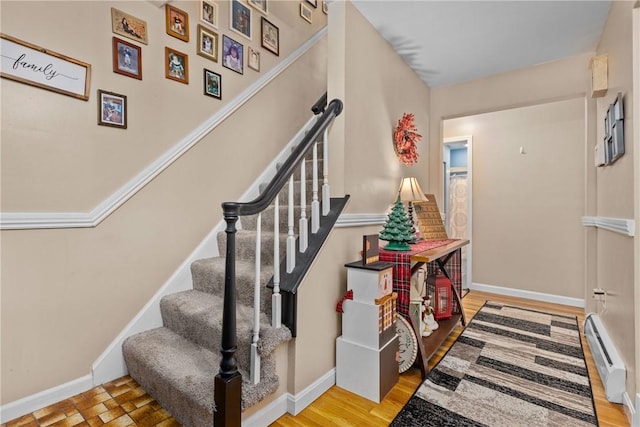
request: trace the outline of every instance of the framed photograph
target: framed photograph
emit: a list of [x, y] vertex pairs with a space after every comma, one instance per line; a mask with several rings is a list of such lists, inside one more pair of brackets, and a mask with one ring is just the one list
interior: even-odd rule
[[98, 125], [109, 126], [125, 129], [127, 128], [127, 96], [105, 91], [98, 89]]
[[251, 41], [251, 9], [243, 4], [238, 0], [231, 0], [230, 11], [230, 29], [242, 35]]
[[244, 52], [242, 44], [236, 41], [225, 35], [223, 35], [223, 66], [232, 70], [240, 74], [243, 74], [243, 56]]
[[212, 1], [201, 0], [201, 20], [207, 24], [215, 28], [218, 28], [218, 18], [219, 16], [218, 11], [218, 7], [217, 3], [211, 2]]
[[260, 53], [256, 50], [254, 50], [250, 45], [248, 48], [248, 67], [254, 70], [259, 72], [260, 70]]
[[166, 32], [170, 35], [186, 42], [189, 42], [189, 19], [187, 13], [169, 4], [165, 5], [166, 17]]
[[221, 100], [221, 75], [207, 69], [204, 69], [204, 94]]
[[144, 44], [148, 44], [147, 26], [146, 22], [133, 16], [114, 8], [111, 8], [112, 28], [112, 32], [119, 35]]
[[142, 80], [142, 53], [141, 48], [116, 37], [113, 37], [112, 45], [113, 65], [113, 72], [140, 80]]
[[247, 0], [249, 5], [250, 5], [260, 11], [263, 15], [268, 15], [267, 8], [267, 0]]
[[304, 3], [300, 3], [300, 16], [307, 21], [307, 22], [312, 23], [312, 9], [311, 9]]
[[173, 80], [186, 84], [189, 84], [188, 63], [188, 55], [184, 53], [174, 50], [168, 47], [165, 47], [165, 78]]
[[326, 0], [322, 0], [322, 9], [323, 13], [328, 15], [328, 4]]
[[198, 25], [198, 41], [197, 54], [218, 63], [218, 43], [219, 38], [218, 34], [201, 25]]
[[317, 8], [317, 4], [318, 0], [305, 0], [306, 2], [315, 8]]
[[278, 56], [279, 56], [279, 28], [266, 19], [267, 18], [261, 17], [261, 45], [266, 49]]
[[[0, 76], [4, 78], [87, 101], [89, 97], [91, 70], [91, 65], [64, 55], [2, 33], [0, 33], [0, 50], [1, 54], [0, 69]], [[36, 73], [36, 69], [41, 71]]]

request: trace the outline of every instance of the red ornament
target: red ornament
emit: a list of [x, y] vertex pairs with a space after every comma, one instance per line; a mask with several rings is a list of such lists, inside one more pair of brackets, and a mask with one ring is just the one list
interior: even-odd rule
[[442, 274], [430, 275], [427, 279], [429, 290], [434, 292], [434, 318], [437, 320], [448, 319], [452, 317], [452, 305], [453, 301], [451, 287], [451, 281]]
[[394, 148], [402, 163], [408, 165], [412, 165], [417, 163], [418, 156], [416, 144], [423, 137], [417, 133], [417, 129], [414, 123], [414, 114], [410, 113], [405, 113], [401, 119], [399, 120], [394, 132]]

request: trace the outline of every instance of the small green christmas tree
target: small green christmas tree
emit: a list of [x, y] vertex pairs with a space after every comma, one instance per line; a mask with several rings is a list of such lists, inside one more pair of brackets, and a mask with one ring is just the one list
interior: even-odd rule
[[384, 249], [389, 250], [402, 251], [406, 251], [410, 250], [409, 243], [415, 243], [415, 229], [405, 214], [403, 204], [399, 197], [398, 197], [386, 222], [382, 231], [379, 235], [379, 238], [389, 242]]

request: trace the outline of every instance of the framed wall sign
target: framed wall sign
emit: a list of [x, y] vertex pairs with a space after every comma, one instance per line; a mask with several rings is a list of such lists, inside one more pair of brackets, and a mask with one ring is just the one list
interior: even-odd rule
[[89, 97], [91, 65], [19, 39], [0, 33], [0, 49], [1, 55], [0, 76], [9, 79], [44, 89], [81, 99], [87, 101]]

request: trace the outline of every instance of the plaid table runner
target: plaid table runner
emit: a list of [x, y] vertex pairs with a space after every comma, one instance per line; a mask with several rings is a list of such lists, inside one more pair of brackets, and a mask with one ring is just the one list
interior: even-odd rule
[[[411, 250], [407, 251], [389, 251], [384, 249], [380, 249], [379, 254], [379, 261], [393, 262], [393, 285], [394, 291], [398, 293], [397, 304], [397, 311], [407, 319], [409, 315], [410, 292], [411, 280], [411, 256], [427, 250], [446, 245], [453, 242], [458, 239], [448, 239], [446, 240], [427, 240], [411, 245]], [[452, 283], [460, 295], [462, 291], [461, 256], [461, 250], [457, 249], [453, 253], [446, 265], [447, 271], [451, 277]], [[437, 274], [440, 270], [435, 260], [426, 264], [428, 275]], [[460, 308], [457, 304], [453, 304], [453, 294], [452, 296], [452, 309], [453, 313], [460, 313]]]

